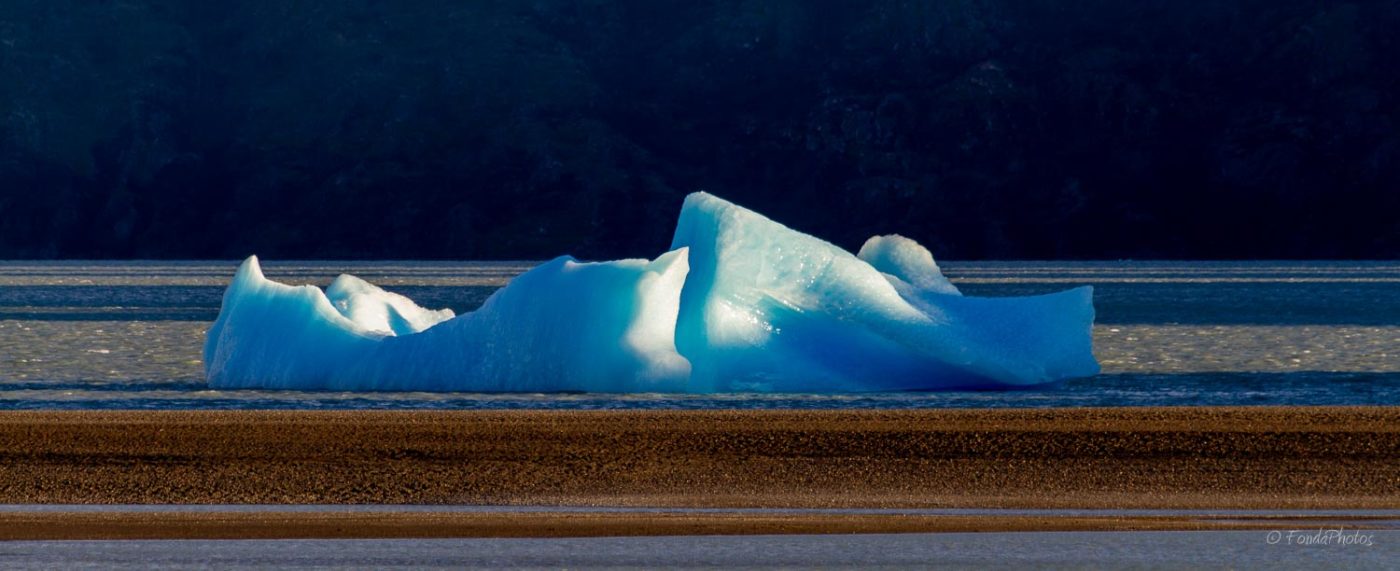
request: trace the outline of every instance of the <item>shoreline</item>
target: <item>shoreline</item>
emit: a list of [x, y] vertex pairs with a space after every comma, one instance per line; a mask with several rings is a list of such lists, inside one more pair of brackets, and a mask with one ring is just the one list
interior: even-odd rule
[[0, 412], [0, 504], [469, 504], [473, 505], [851, 508], [1007, 508], [1362, 509], [1400, 508], [1400, 407], [1204, 407], [1200, 408], [987, 409], [871, 411], [30, 411]]

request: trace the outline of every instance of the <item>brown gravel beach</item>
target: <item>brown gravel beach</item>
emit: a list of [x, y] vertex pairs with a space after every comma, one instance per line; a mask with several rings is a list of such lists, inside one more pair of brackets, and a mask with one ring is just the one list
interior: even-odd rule
[[1400, 408], [1242, 408], [865, 411], [466, 412], [211, 412], [0, 412], [0, 503], [406, 503], [741, 507], [1282, 508], [1400, 508]]
[[[839, 533], [944, 531], [1250, 529], [1324, 525], [1327, 517], [1156, 515], [941, 515], [697, 512], [685, 508], [916, 508], [1400, 508], [1400, 408], [1232, 408], [874, 411], [512, 412], [0, 412], [0, 503], [151, 504], [475, 504], [565, 506], [662, 506], [678, 508], [669, 512], [451, 512], [220, 510], [202, 512], [76, 511], [39, 512], [0, 508], [0, 539], [245, 538], [493, 537], [771, 533]], [[1365, 517], [1348, 516], [1347, 526], [1365, 525]]]

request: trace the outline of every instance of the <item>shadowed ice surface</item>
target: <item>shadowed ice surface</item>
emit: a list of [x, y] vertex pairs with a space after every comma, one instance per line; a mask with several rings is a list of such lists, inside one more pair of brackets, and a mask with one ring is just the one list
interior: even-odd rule
[[[851, 408], [1250, 404], [1400, 404], [1400, 262], [1247, 262], [941, 263], [954, 285], [974, 296], [1024, 295], [1093, 284], [1098, 315], [1093, 346], [1105, 374], [1048, 388], [1006, 392], [895, 393], [840, 395], [782, 394], [679, 395], [391, 393], [212, 391], [204, 384], [199, 350], [236, 262], [0, 262], [0, 408]], [[326, 285], [339, 273], [352, 273], [430, 306], [467, 312], [533, 262], [296, 262], [266, 264], [267, 275], [282, 282]]]

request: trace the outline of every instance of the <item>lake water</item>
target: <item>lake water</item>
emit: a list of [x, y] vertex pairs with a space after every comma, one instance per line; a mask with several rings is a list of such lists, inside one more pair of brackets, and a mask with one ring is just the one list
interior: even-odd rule
[[1328, 531], [1307, 528], [1270, 531], [1057, 532], [821, 535], [717, 536], [489, 539], [265, 540], [17, 541], [0, 544], [0, 566], [29, 569], [357, 569], [413, 568], [418, 569], [506, 568], [517, 569], [602, 568], [643, 569], [672, 568], [808, 568], [839, 569], [906, 568], [975, 569], [1073, 569], [1098, 568], [1175, 569], [1391, 569], [1400, 555], [1400, 532], [1341, 529], [1339, 535], [1365, 537], [1369, 542], [1291, 544], [1284, 538], [1308, 536]]
[[[215, 391], [204, 385], [200, 356], [204, 333], [218, 312], [222, 292], [237, 265], [234, 261], [182, 262], [0, 262], [0, 409], [241, 409], [246, 408], [409, 409], [886, 408], [1195, 405], [1400, 405], [1400, 262], [1233, 262], [944, 263], [945, 272], [966, 294], [992, 296], [1035, 294], [1087, 284], [1096, 286], [1095, 350], [1104, 374], [1037, 390], [916, 393], [755, 395], [390, 393]], [[534, 263], [492, 262], [273, 262], [263, 264], [268, 276], [283, 282], [325, 285], [339, 273], [351, 272], [430, 307], [449, 307], [460, 313], [475, 309], [490, 293]]]

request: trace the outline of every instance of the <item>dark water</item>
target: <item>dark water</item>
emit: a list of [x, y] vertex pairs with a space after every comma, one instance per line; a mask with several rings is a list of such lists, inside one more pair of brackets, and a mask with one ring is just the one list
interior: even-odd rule
[[[1195, 405], [1282, 405], [1400, 404], [1400, 262], [1096, 263], [947, 263], [944, 270], [964, 292], [974, 295], [1025, 295], [1090, 284], [1096, 287], [1095, 350], [1105, 374], [1045, 388], [1017, 391], [822, 395], [818, 394], [626, 395], [588, 394], [356, 393], [207, 390], [199, 357], [205, 329], [217, 314], [223, 288], [237, 264], [230, 262], [0, 263], [0, 409], [325, 408], [438, 409], [885, 408]], [[268, 276], [281, 281], [325, 285], [340, 272], [353, 273], [427, 305], [467, 312], [531, 263], [353, 262], [265, 263]]]

